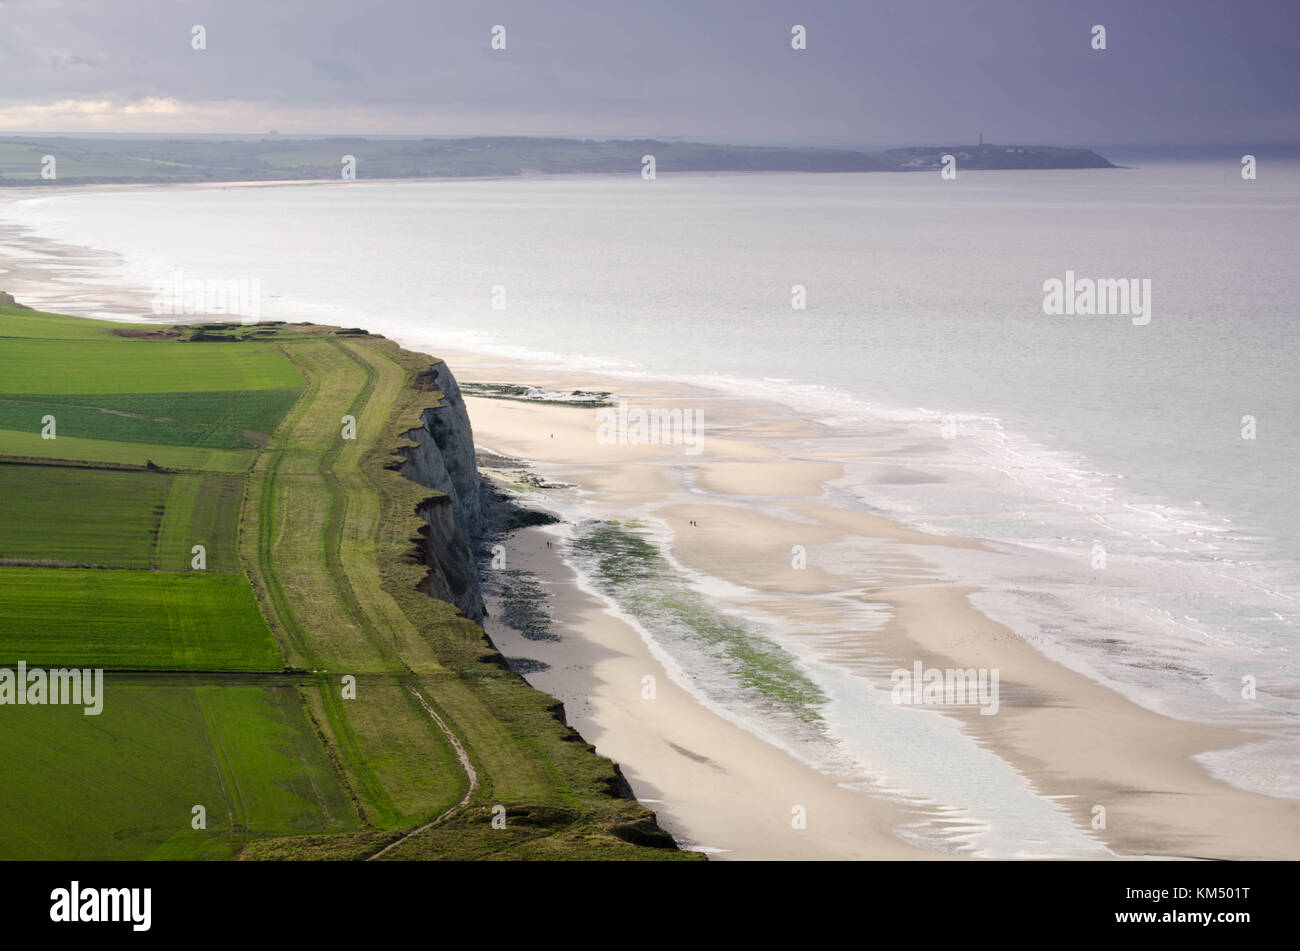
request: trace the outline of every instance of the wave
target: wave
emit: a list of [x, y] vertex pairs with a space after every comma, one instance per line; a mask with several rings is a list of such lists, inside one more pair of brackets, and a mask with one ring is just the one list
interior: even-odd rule
[[[1137, 492], [1126, 479], [1076, 452], [1060, 449], [995, 414], [893, 405], [848, 390], [782, 376], [666, 373], [634, 358], [529, 348], [493, 331], [473, 327], [469, 314], [446, 313], [432, 326], [427, 315], [383, 297], [383, 286], [357, 286], [342, 299], [327, 302], [309, 294], [273, 296], [264, 301], [264, 317], [367, 326], [410, 348], [450, 356], [447, 348], [498, 357], [520, 365], [643, 383], [660, 381], [777, 405], [827, 427], [816, 448], [819, 458], [840, 458], [846, 474], [826, 487], [828, 501], [878, 514], [925, 532], [990, 540], [995, 556], [928, 549], [924, 554], [951, 577], [980, 586], [978, 605], [1047, 655], [1162, 713], [1194, 719], [1295, 721], [1297, 717], [1294, 609], [1299, 596], [1295, 558], [1280, 556], [1270, 539], [1220, 513]], [[110, 285], [139, 290], [157, 269], [153, 260], [127, 261], [119, 255], [111, 271], [82, 268], [74, 282], [97, 293]], [[1259, 702], [1243, 711], [1239, 681], [1248, 675], [1259, 680]], [[85, 297], [67, 310], [86, 313]], [[1094, 568], [1097, 545], [1106, 567]], [[108, 316], [97, 299], [93, 316]], [[782, 447], [796, 457], [802, 446]]]

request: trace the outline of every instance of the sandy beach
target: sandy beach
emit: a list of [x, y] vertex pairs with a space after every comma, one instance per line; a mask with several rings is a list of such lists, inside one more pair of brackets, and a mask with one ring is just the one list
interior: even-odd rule
[[[983, 716], [972, 706], [924, 710], [921, 715], [955, 718], [969, 737], [1004, 760], [1100, 845], [1099, 857], [1289, 858], [1289, 833], [1300, 827], [1300, 802], [1247, 792], [1212, 778], [1190, 756], [1256, 740], [1268, 724], [1229, 726], [1182, 721], [1155, 713], [1050, 659], [971, 605], [972, 589], [925, 562], [929, 547], [981, 549], [980, 542], [920, 533], [865, 512], [830, 506], [819, 499], [841, 467], [816, 459], [782, 457], [783, 441], [815, 439], [820, 428], [772, 405], [752, 404], [679, 386], [548, 373], [493, 359], [459, 354], [448, 359], [461, 379], [528, 383], [553, 389], [611, 390], [636, 405], [701, 407], [711, 423], [702, 454], [691, 457], [678, 446], [600, 444], [592, 409], [469, 397], [476, 442], [497, 453], [530, 461], [545, 479], [577, 485], [584, 502], [596, 513], [649, 512], [669, 530], [673, 556], [694, 571], [766, 594], [765, 607], [794, 621], [822, 599], [844, 595], [845, 576], [815, 566], [791, 570], [791, 548], [853, 540], [874, 546], [876, 578], [866, 579], [852, 596], [887, 609], [890, 617], [882, 632], [840, 630], [828, 617], [818, 652], [883, 691], [890, 688], [889, 672], [922, 659], [926, 667], [1000, 669], [1002, 698], [997, 716]], [[908, 844], [916, 825], [942, 827], [944, 811], [871, 786], [870, 777], [822, 773], [730, 722], [674, 684], [634, 626], [576, 583], [560, 542], [533, 528], [518, 534], [509, 550], [510, 561], [543, 579], [561, 638], [556, 642], [527, 641], [491, 620], [488, 628], [506, 655], [539, 661], [546, 666], [529, 680], [565, 701], [574, 724], [601, 752], [620, 762], [637, 790], [681, 840], [725, 858], [917, 858], [971, 853], [955, 841], [946, 853]], [[642, 676], [654, 675], [659, 689], [654, 702], [641, 699]], [[807, 806], [807, 830], [791, 830], [791, 808]]]
[[[1277, 722], [1202, 723], [1166, 717], [1053, 660], [972, 604], [976, 588], [929, 557], [944, 552], [973, 553], [997, 563], [998, 550], [978, 541], [923, 533], [842, 502], [828, 487], [844, 474], [845, 457], [871, 458], [872, 444], [851, 450], [829, 444], [838, 434], [782, 405], [677, 383], [552, 369], [512, 359], [446, 350], [399, 339], [401, 344], [444, 357], [461, 382], [528, 383], [558, 391], [605, 390], [632, 406], [703, 413], [706, 434], [698, 455], [679, 446], [602, 443], [594, 409], [467, 396], [479, 448], [521, 461], [545, 482], [568, 487], [524, 492], [538, 508], [580, 510], [591, 518], [633, 518], [655, 526], [671, 560], [693, 574], [762, 598], [762, 610], [808, 653], [872, 690], [890, 692], [892, 671], [913, 667], [997, 669], [1002, 693], [996, 716], [969, 707], [926, 708], [914, 715], [942, 719], [1021, 778], [1028, 792], [1061, 814], [1085, 857], [1242, 859], [1292, 858], [1300, 823], [1300, 802], [1248, 792], [1214, 778], [1191, 757], [1281, 735]], [[539, 579], [558, 638], [533, 641], [502, 623], [500, 605], [489, 599], [488, 633], [507, 657], [529, 661], [529, 682], [564, 701], [569, 721], [602, 753], [618, 762], [639, 796], [683, 844], [722, 859], [915, 859], [979, 855], [977, 821], [913, 790], [891, 787], [871, 770], [810, 761], [777, 735], [764, 736], [695, 688], [650, 636], [574, 570], [563, 529], [533, 528], [516, 533], [507, 546], [507, 563]], [[83, 279], [112, 260], [107, 253], [71, 249], [10, 229], [0, 239], [8, 250], [1, 286], [29, 305], [71, 313], [148, 320], [148, 298]], [[838, 562], [835, 553], [849, 549], [866, 561]], [[1055, 855], [1029, 844], [1015, 856]], [[15, 251], [39, 252], [36, 265]], [[646, 677], [653, 678], [654, 699], [646, 698]], [[799, 550], [813, 554], [795, 568]]]

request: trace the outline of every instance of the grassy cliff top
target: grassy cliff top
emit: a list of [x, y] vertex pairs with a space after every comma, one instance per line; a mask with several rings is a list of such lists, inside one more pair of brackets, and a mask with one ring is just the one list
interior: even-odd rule
[[634, 798], [618, 769], [565, 724], [561, 707], [514, 673], [477, 624], [424, 591], [430, 568], [420, 555], [429, 528], [419, 509], [441, 496], [396, 472], [405, 436], [443, 396], [424, 382], [430, 359], [363, 331], [302, 324], [125, 325], [0, 306], [0, 667], [104, 669], [101, 712], [87, 717], [80, 706], [26, 703], [0, 717], [6, 772], [0, 796], [0, 859], [699, 859], [680, 850]]

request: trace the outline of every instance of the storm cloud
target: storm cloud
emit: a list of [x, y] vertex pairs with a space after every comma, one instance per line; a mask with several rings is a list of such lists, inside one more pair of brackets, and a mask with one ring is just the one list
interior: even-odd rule
[[[1300, 143], [1300, 5], [1289, 0], [1100, 0], [1093, 2], [931, 0], [806, 2], [677, 0], [639, 3], [538, 0], [496, 3], [322, 0], [0, 0], [0, 55], [6, 74], [0, 93], [0, 130], [262, 133], [532, 134], [606, 136], [682, 136], [730, 141], [877, 147], [910, 143], [989, 139], [1064, 145]], [[806, 27], [807, 49], [791, 49], [793, 26]], [[1106, 26], [1106, 50], [1092, 49], [1092, 27]], [[505, 49], [492, 49], [492, 28], [505, 27]], [[204, 27], [206, 49], [191, 48], [194, 26]]]

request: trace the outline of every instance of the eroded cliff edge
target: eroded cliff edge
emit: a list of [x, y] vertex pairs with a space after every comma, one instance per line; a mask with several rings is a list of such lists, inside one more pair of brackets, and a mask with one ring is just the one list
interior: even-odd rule
[[[538, 512], [522, 513], [480, 477], [472, 429], [460, 389], [448, 365], [440, 361], [415, 375], [415, 389], [441, 394], [433, 406], [420, 411], [420, 426], [398, 434], [411, 444], [397, 448], [401, 461], [396, 472], [417, 484], [440, 494], [421, 500], [416, 511], [426, 524], [420, 528], [420, 560], [430, 569], [418, 588], [428, 596], [454, 604], [463, 615], [481, 625], [485, 616], [476, 551], [520, 524], [534, 524]], [[673, 837], [659, 825], [654, 813], [637, 803], [634, 792], [618, 765], [601, 757], [568, 722], [563, 703], [547, 696], [545, 711], [564, 728], [561, 745], [569, 755], [592, 754], [577, 773], [603, 798], [622, 803], [600, 828], [622, 842], [676, 855], [683, 855]], [[534, 803], [515, 807], [514, 817], [545, 825], [551, 808]], [[491, 653], [477, 658], [505, 670], [514, 670], [493, 646]], [[609, 768], [592, 775], [592, 763], [606, 763]], [[516, 670], [517, 683], [528, 685]], [[698, 853], [688, 853], [691, 859], [703, 859]], [[546, 696], [528, 686], [529, 693]]]
[[430, 570], [420, 589], [428, 595], [454, 604], [465, 616], [481, 624], [485, 614], [474, 552], [484, 530], [483, 485], [476, 466], [473, 434], [466, 407], [457, 382], [447, 365], [439, 361], [416, 377], [416, 386], [443, 394], [438, 405], [422, 410], [420, 427], [403, 432], [401, 436], [416, 445], [397, 450], [404, 459], [398, 472], [414, 482], [442, 494], [422, 502], [417, 513], [427, 522], [420, 555]]

